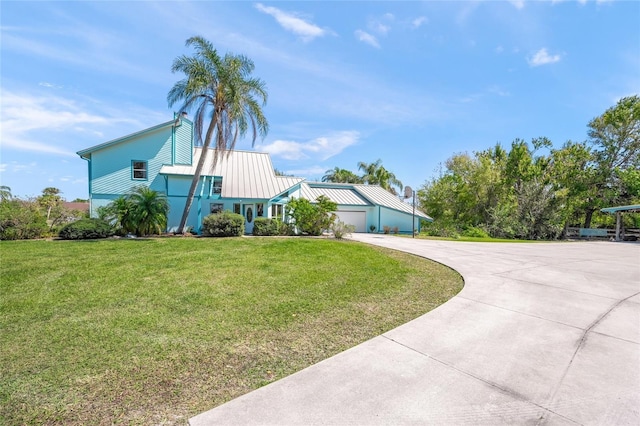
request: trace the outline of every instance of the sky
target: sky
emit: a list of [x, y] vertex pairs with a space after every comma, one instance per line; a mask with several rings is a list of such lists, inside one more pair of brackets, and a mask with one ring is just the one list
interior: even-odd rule
[[405, 184], [417, 189], [440, 173], [443, 163], [455, 153], [482, 151], [499, 143], [508, 148], [514, 139], [549, 138], [558, 149], [568, 140], [585, 141], [588, 122], [624, 97], [640, 93], [640, 1], [396, 1], [268, 2], [72, 1], [60, 2], [0, 1], [0, 185], [10, 186], [14, 197], [35, 197], [46, 187], [58, 187], [65, 199], [88, 198], [87, 165], [75, 152], [170, 120], [181, 108], [167, 104], [167, 92], [184, 76], [170, 72], [175, 57], [194, 54], [184, 41], [196, 34], [208, 39], [220, 53], [246, 54], [255, 64], [254, 75], [265, 81], [269, 99], [264, 111], [271, 127], [267, 136], [252, 147], [250, 139], [239, 141], [235, 148], [269, 152], [278, 171], [319, 181], [328, 169], [339, 167], [358, 172], [357, 163], [378, 161]]

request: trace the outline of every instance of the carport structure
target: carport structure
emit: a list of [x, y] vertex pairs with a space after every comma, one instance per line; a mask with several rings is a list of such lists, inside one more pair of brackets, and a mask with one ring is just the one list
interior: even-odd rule
[[640, 205], [628, 205], [624, 206], [610, 207], [601, 209], [601, 211], [605, 213], [616, 214], [616, 228], [615, 241], [621, 241], [622, 237], [622, 213], [640, 213]]

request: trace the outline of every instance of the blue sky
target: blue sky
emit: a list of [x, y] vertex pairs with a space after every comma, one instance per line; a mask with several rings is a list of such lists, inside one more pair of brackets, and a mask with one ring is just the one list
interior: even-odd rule
[[[2, 1], [1, 7], [1, 131], [0, 184], [10, 186], [15, 196], [38, 196], [44, 187], [57, 186], [67, 200], [88, 197], [86, 162], [74, 152], [170, 120], [178, 107], [168, 108], [166, 94], [180, 77], [169, 70], [174, 57], [192, 53], [183, 43], [194, 34], [209, 39], [220, 52], [244, 53], [255, 62], [255, 75], [266, 81], [269, 97], [265, 112], [270, 124], [270, 134], [253, 149], [270, 152], [276, 169], [315, 180], [335, 166], [357, 171], [357, 163], [380, 160], [405, 184], [417, 188], [437, 173], [438, 166], [455, 153], [480, 151], [500, 142], [507, 147], [516, 138], [548, 137], [558, 147], [568, 140], [585, 140], [587, 123], [624, 96], [640, 93], [640, 1], [614, 1], [322, 2], [54, 2]], [[237, 148], [252, 149], [249, 140], [239, 142]]]

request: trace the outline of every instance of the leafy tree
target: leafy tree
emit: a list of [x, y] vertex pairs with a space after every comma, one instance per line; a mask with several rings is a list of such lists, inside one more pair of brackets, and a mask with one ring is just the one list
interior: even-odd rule
[[343, 183], [351, 183], [356, 184], [363, 183], [363, 179], [351, 171], [346, 169], [336, 167], [333, 169], [327, 170], [321, 180], [324, 182]]
[[166, 228], [169, 205], [166, 197], [162, 194], [145, 186], [137, 186], [127, 198], [132, 208], [131, 213], [131, 220], [135, 226], [136, 234], [140, 236], [162, 233]]
[[57, 207], [61, 205], [63, 201], [61, 196], [61, 192], [58, 188], [52, 187], [48, 187], [42, 190], [42, 195], [38, 197], [37, 202], [46, 209], [46, 218], [48, 222], [50, 219], [52, 210]]
[[591, 120], [588, 125], [588, 135], [593, 154], [593, 168], [589, 176], [590, 180], [590, 189], [587, 193], [584, 227], [590, 227], [593, 213], [601, 208], [617, 204], [626, 204], [632, 202], [632, 192], [626, 186], [627, 181], [623, 178], [629, 170], [640, 170], [640, 97], [635, 95], [620, 99], [616, 105], [608, 109], [601, 115]]
[[40, 238], [44, 235], [47, 229], [46, 217], [42, 214], [40, 206], [34, 200], [21, 200], [16, 198], [0, 200], [0, 240], [10, 240]]
[[358, 169], [364, 172], [364, 174], [362, 178], [363, 182], [369, 184], [378, 185], [395, 195], [399, 194], [396, 188], [402, 191], [403, 185], [401, 181], [396, 178], [395, 174], [389, 171], [383, 167], [380, 158], [375, 163], [358, 162]]
[[168, 93], [167, 99], [170, 106], [180, 102], [184, 111], [195, 109], [194, 123], [198, 142], [202, 144], [202, 154], [198, 162], [188, 194], [178, 233], [182, 233], [184, 229], [209, 149], [214, 138], [214, 164], [223, 153], [234, 148], [238, 136], [243, 137], [250, 127], [253, 133], [252, 143], [254, 143], [258, 132], [263, 137], [268, 133], [268, 123], [261, 108], [266, 104], [267, 94], [264, 81], [250, 76], [254, 69], [254, 64], [248, 57], [228, 53], [222, 58], [210, 42], [200, 36], [188, 38], [185, 45], [194, 47], [196, 53], [192, 56], [183, 55], [175, 59], [172, 66], [172, 72], [184, 73], [185, 78], [177, 82]]
[[337, 204], [331, 201], [328, 197], [322, 195], [317, 198], [315, 205], [305, 198], [294, 198], [289, 201], [286, 207], [287, 214], [293, 218], [296, 227], [301, 234], [318, 236], [322, 234], [323, 230], [329, 229], [337, 216], [333, 212], [337, 210]]

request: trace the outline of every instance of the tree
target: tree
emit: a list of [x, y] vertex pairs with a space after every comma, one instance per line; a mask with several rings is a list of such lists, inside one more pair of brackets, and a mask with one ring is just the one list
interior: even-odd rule
[[12, 198], [11, 188], [7, 186], [2, 185], [1, 187], [0, 185], [0, 201], [11, 200]]
[[51, 216], [52, 210], [62, 204], [62, 197], [60, 196], [61, 192], [58, 188], [52, 187], [48, 187], [42, 190], [42, 195], [38, 197], [37, 202], [46, 209], [46, 218], [48, 222]]
[[177, 233], [183, 233], [206, 158], [213, 140], [215, 137], [213, 164], [225, 151], [234, 149], [238, 136], [243, 137], [250, 127], [253, 133], [252, 144], [254, 144], [258, 133], [263, 137], [268, 133], [268, 123], [261, 109], [267, 102], [267, 94], [264, 81], [250, 76], [256, 66], [248, 57], [228, 53], [221, 57], [211, 43], [199, 36], [189, 38], [186, 42], [186, 46], [193, 46], [196, 53], [192, 56], [183, 55], [175, 59], [172, 65], [172, 72], [182, 72], [186, 77], [177, 82], [168, 93], [167, 99], [170, 107], [179, 102], [183, 111], [195, 110], [194, 122], [197, 141], [203, 146], [188, 194], [182, 218]]
[[588, 125], [589, 142], [592, 148], [594, 165], [592, 170], [589, 195], [586, 203], [584, 227], [590, 227], [593, 213], [601, 208], [617, 204], [626, 204], [630, 202], [629, 192], [625, 185], [626, 181], [623, 177], [627, 170], [636, 170], [640, 168], [640, 98], [638, 94], [620, 99], [615, 106], [609, 108], [601, 115], [591, 120]]
[[363, 179], [351, 171], [346, 169], [336, 167], [333, 169], [327, 170], [322, 178], [322, 182], [345, 183], [352, 183], [356, 184], [363, 183]]
[[358, 169], [364, 172], [362, 179], [364, 183], [378, 185], [395, 195], [399, 194], [396, 188], [402, 191], [403, 185], [401, 181], [396, 178], [395, 174], [394, 174], [383, 167], [379, 158], [376, 162], [372, 163], [358, 162]]
[[134, 208], [130, 199], [124, 196], [120, 196], [105, 206], [98, 208], [98, 217], [108, 222], [113, 225], [117, 233], [123, 235], [131, 232], [135, 232], [136, 227], [133, 218], [133, 212]]
[[331, 201], [328, 197], [322, 195], [317, 198], [315, 205], [305, 198], [294, 198], [289, 201], [286, 207], [287, 214], [293, 218], [296, 227], [300, 233], [313, 236], [321, 235], [323, 231], [329, 229], [335, 220], [336, 216], [333, 212], [337, 210], [337, 204]]
[[145, 186], [139, 186], [134, 189], [130, 195], [129, 193], [128, 199], [132, 207], [132, 220], [135, 225], [137, 235], [141, 236], [162, 233], [166, 228], [169, 205], [166, 197], [162, 194]]

